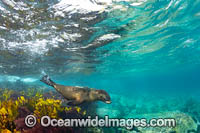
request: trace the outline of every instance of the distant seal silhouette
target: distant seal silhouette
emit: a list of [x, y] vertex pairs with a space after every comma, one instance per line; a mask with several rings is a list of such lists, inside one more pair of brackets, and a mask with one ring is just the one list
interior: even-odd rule
[[68, 101], [69, 99], [69, 105], [78, 105], [83, 103], [86, 102], [101, 101], [106, 103], [109, 104], [111, 103], [111, 100], [109, 95], [106, 91], [102, 90], [99, 90], [86, 87], [72, 86], [66, 86], [57, 84], [50, 79], [48, 75], [45, 75], [40, 81], [44, 82], [46, 84], [55, 88], [57, 92], [58, 92], [64, 96]]

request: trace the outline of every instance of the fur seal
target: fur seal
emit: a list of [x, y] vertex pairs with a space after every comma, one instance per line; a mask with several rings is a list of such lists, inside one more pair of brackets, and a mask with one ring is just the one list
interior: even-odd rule
[[109, 104], [111, 103], [111, 100], [109, 95], [106, 91], [102, 90], [99, 90], [86, 87], [72, 86], [66, 86], [57, 84], [50, 79], [48, 75], [45, 75], [40, 81], [44, 82], [46, 84], [55, 88], [57, 92], [58, 92], [64, 96], [69, 102], [68, 104], [73, 105], [78, 105], [83, 103], [86, 102], [101, 101], [106, 103]]

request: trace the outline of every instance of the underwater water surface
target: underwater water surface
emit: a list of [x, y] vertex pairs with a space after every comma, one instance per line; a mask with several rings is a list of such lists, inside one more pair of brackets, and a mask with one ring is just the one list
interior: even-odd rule
[[[30, 88], [48, 89], [54, 92], [53, 88], [43, 84], [40, 80], [43, 75], [47, 74], [57, 83], [65, 85], [78, 86], [87, 86], [92, 88], [103, 89], [107, 91], [111, 96], [112, 104], [97, 103], [96, 110], [98, 114], [103, 116], [108, 114], [113, 117], [127, 118], [136, 117], [152, 117], [156, 114], [165, 115], [161, 113], [177, 112], [186, 114], [193, 119], [196, 125], [195, 132], [200, 132], [200, 127], [198, 130], [198, 122], [200, 118], [200, 44], [200, 0], [94, 0], [0, 0], [0, 88], [15, 90], [26, 91]], [[176, 129], [176, 132], [181, 133], [188, 131], [187, 126], [193, 127], [187, 123], [184, 130]], [[169, 132], [156, 129], [154, 132]], [[141, 132], [148, 132], [147, 130]]]

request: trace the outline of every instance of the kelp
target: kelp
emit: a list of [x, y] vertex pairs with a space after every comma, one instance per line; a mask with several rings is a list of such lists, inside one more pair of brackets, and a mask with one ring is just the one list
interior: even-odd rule
[[[44, 128], [39, 124], [42, 116], [48, 116], [51, 118], [59, 119], [64, 117], [67, 116], [71, 117], [70, 115], [78, 116], [83, 118], [85, 114], [86, 116], [86, 111], [77, 106], [63, 106], [61, 100], [52, 95], [51, 96], [47, 98], [41, 91], [36, 91], [36, 89], [33, 91], [29, 91], [34, 89], [27, 89], [28, 92], [23, 91], [19, 92], [15, 92], [14, 90], [4, 89], [0, 89], [0, 132], [2, 133], [17, 132], [34, 132], [38, 130], [45, 131], [43, 132], [48, 132], [48, 128]], [[30, 114], [34, 115], [38, 119], [38, 123], [35, 127], [31, 128], [26, 127], [25, 122], [24, 124], [25, 117]], [[71, 132], [74, 130], [70, 128], [49, 127], [49, 130], [54, 131], [58, 131], [60, 130], [64, 132]]]
[[[13, 121], [17, 118], [18, 114], [19, 116], [18, 109], [19, 107], [24, 105], [27, 100], [22, 96], [17, 99], [19, 100], [14, 100], [10, 99], [5, 101], [2, 101], [0, 107], [0, 132], [2, 129], [6, 129], [9, 125], [9, 128], [13, 130], [13, 132], [15, 127]], [[7, 94], [4, 93], [4, 95], [7, 95]], [[7, 96], [6, 97], [7, 100]]]

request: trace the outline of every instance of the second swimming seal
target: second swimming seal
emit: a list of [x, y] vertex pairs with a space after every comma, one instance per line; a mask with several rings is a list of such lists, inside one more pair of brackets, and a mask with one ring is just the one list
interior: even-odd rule
[[55, 88], [57, 92], [58, 92], [64, 96], [68, 101], [69, 99], [69, 104], [73, 105], [77, 105], [81, 104], [85, 102], [102, 101], [108, 104], [112, 103], [109, 95], [106, 91], [102, 90], [99, 90], [86, 87], [72, 86], [66, 86], [57, 84], [50, 79], [48, 75], [45, 75], [40, 81], [44, 82], [46, 84]]

